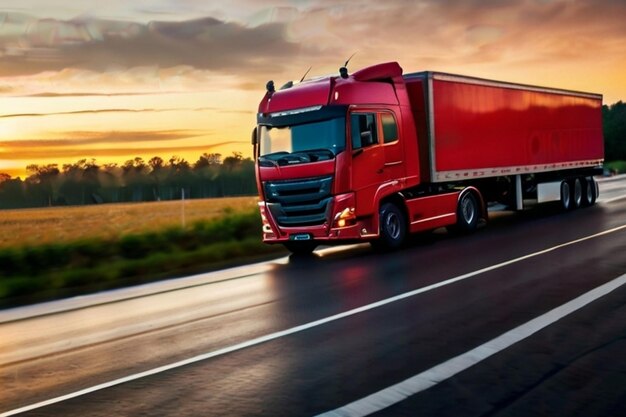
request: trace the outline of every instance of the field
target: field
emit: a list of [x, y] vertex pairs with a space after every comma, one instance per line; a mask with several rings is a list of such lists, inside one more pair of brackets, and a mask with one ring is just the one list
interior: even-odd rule
[[215, 199], [166, 202], [0, 211], [0, 309], [21, 305], [194, 274], [274, 257], [286, 253], [281, 245], [267, 245], [262, 242], [260, 214], [256, 207], [256, 197]]
[[76, 240], [98, 238], [115, 238], [123, 235], [157, 231], [165, 228], [185, 225], [189, 226], [195, 222], [209, 220], [222, 216], [226, 213], [248, 211], [256, 206], [257, 197], [232, 197], [227, 198], [141, 203], [110, 204], [86, 206], [58, 207], [35, 209], [7, 210], [0, 211], [0, 248], [68, 242]]

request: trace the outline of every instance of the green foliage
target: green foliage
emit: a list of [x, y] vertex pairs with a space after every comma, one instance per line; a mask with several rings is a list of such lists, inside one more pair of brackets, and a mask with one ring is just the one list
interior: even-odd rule
[[606, 169], [611, 173], [617, 174], [621, 174], [626, 173], [626, 161], [624, 160], [620, 160], [618, 161], [613, 161], [607, 162], [604, 164]]
[[604, 105], [602, 110], [603, 116], [603, 124], [605, 144], [605, 159], [609, 161], [626, 160], [626, 103], [620, 101], [610, 106]]
[[122, 257], [130, 259], [136, 259], [145, 257], [150, 253], [152, 244], [149, 235], [129, 235], [121, 238], [119, 242], [118, 241], [119, 252]]
[[28, 297], [33, 294], [37, 294], [46, 290], [48, 284], [45, 280], [26, 277], [9, 277], [3, 279], [0, 284], [0, 299], [24, 297]]
[[22, 267], [22, 259], [21, 252], [17, 249], [12, 248], [8, 248], [0, 251], [0, 276], [7, 276], [13, 274], [19, 274], [23, 272]]
[[0, 249], [0, 306], [16, 305], [76, 294], [118, 287], [211, 269], [283, 250], [280, 246], [269, 246], [261, 243], [261, 223], [258, 212], [231, 213], [215, 220], [194, 223], [189, 229], [169, 228], [159, 232], [127, 235], [117, 239], [110, 239], [78, 241], [65, 244], [49, 244], [28, 247]]

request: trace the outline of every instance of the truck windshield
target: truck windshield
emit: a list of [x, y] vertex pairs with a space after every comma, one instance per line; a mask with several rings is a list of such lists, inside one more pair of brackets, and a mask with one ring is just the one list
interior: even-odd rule
[[345, 148], [346, 137], [345, 132], [345, 117], [340, 117], [327, 120], [282, 127], [260, 125], [260, 155], [259, 162], [264, 165], [289, 165], [299, 163], [315, 162], [332, 159]]

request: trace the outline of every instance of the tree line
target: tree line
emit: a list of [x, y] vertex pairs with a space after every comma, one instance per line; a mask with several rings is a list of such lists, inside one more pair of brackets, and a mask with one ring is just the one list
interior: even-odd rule
[[171, 200], [185, 198], [201, 198], [246, 195], [254, 195], [256, 191], [254, 171], [254, 162], [249, 158], [243, 158], [241, 153], [236, 152], [222, 159], [222, 155], [217, 153], [203, 153], [194, 164], [174, 155], [166, 161], [157, 156], [146, 161], [138, 156], [119, 165], [115, 163], [98, 164], [95, 159], [82, 159], [74, 163], [60, 165], [56, 164], [39, 165], [35, 164], [27, 166], [28, 176], [23, 180], [0, 172], [0, 209], [109, 203]]

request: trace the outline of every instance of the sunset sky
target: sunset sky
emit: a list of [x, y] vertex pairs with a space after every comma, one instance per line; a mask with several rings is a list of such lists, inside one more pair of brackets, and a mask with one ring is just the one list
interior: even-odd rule
[[278, 86], [289, 80], [298, 81], [311, 65], [310, 75], [334, 74], [349, 56], [357, 51], [349, 66], [351, 71], [380, 62], [397, 60], [406, 72], [436, 70], [488, 78], [601, 93], [607, 105], [626, 98], [626, 0], [468, 0], [382, 1], [278, 0], [265, 2], [249, 0], [216, 1], [198, 0], [110, 0], [99, 2], [80, 0], [3, 0], [0, 6], [0, 172], [23, 176], [26, 164], [66, 163], [93, 157], [100, 163], [122, 162], [133, 157], [180, 156], [193, 163], [202, 152], [218, 152], [226, 156], [236, 150], [250, 157], [249, 138], [266, 81], [273, 78]]

